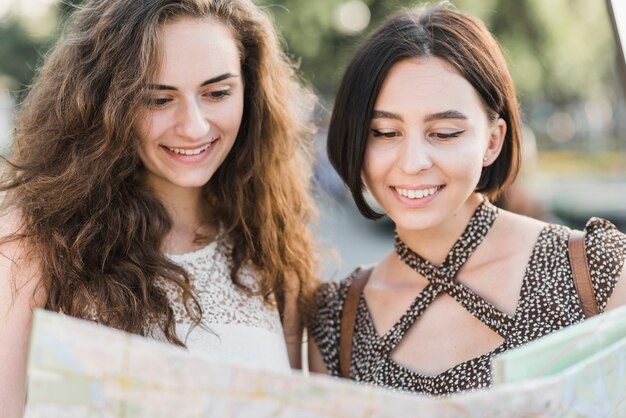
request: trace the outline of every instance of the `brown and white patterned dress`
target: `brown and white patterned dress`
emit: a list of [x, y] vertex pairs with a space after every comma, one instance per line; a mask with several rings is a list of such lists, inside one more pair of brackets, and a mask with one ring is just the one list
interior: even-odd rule
[[[541, 231], [526, 269], [518, 305], [514, 316], [501, 312], [467, 287], [455, 280], [456, 274], [484, 238], [497, 215], [497, 208], [486, 201], [480, 205], [441, 266], [435, 266], [411, 250], [400, 240], [396, 239], [396, 251], [401, 259], [429, 280], [428, 284], [397, 323], [382, 337], [378, 335], [362, 294], [358, 304], [350, 372], [351, 378], [357, 381], [397, 389], [433, 395], [441, 395], [489, 386], [492, 381], [490, 369], [491, 361], [495, 355], [585, 319], [574, 285], [568, 257], [567, 243], [570, 230], [564, 226], [549, 224]], [[473, 315], [505, 339], [495, 350], [457, 365], [435, 376], [427, 376], [411, 370], [395, 362], [390, 355], [410, 327], [442, 291], [449, 294]], [[605, 307], [623, 267], [626, 249], [626, 235], [621, 233], [608, 221], [592, 217], [585, 227], [587, 255], [598, 308], [601, 313]], [[355, 277], [359, 269], [340, 282], [325, 283], [319, 291], [316, 310], [311, 325], [311, 333], [331, 374], [339, 377], [339, 334], [341, 313], [348, 287]]]

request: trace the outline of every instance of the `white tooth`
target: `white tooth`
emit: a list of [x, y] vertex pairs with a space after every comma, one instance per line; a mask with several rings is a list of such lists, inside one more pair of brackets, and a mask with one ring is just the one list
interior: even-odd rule
[[415, 198], [415, 191], [413, 190], [409, 190], [408, 193], [408, 197], [412, 199]]
[[182, 149], [170, 147], [165, 147], [169, 150], [179, 155], [188, 155], [186, 156], [196, 155], [206, 150], [211, 145], [209, 144], [206, 145], [196, 149]]
[[416, 197], [421, 199], [422, 198], [424, 197], [424, 191], [422, 190], [417, 190], [416, 193]]

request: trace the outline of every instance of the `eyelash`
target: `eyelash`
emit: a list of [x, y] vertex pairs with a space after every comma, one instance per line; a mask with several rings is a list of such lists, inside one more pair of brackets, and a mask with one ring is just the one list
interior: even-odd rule
[[[146, 103], [149, 107], [156, 108], [161, 108], [167, 105], [172, 99], [168, 98], [160, 98], [150, 98], [146, 99]], [[215, 91], [204, 94], [204, 96], [214, 101], [219, 101], [232, 94], [231, 90], [218, 90], [220, 91]]]
[[165, 98], [147, 98], [146, 103], [149, 107], [158, 108], [164, 107], [170, 100], [171, 99]]
[[231, 90], [227, 89], [229, 90], [222, 90], [210, 92], [206, 94], [205, 95], [205, 96], [209, 96], [210, 99], [215, 100], [220, 100], [232, 94]]
[[[433, 135], [438, 139], [445, 140], [443, 139], [457, 138], [466, 131], [464, 130], [460, 130], [455, 132], [447, 133], [440, 133], [434, 132]], [[387, 132], [382, 132], [379, 130], [371, 129], [372, 136], [376, 138], [392, 138], [398, 136], [397, 132], [393, 131]]]
[[392, 138], [398, 135], [397, 134], [395, 131], [386, 132], [382, 132], [378, 130], [374, 129], [371, 129], [372, 136], [375, 137]]
[[436, 138], [439, 139], [445, 139], [456, 138], [458, 137], [466, 131], [464, 130], [454, 131], [456, 132], [446, 133], [436, 133], [438, 132], [433, 133]]

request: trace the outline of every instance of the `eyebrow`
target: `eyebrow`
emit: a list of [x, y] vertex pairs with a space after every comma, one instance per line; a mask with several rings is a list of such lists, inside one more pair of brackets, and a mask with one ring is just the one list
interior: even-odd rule
[[[201, 83], [201, 87], [211, 84], [226, 80], [232, 78], [238, 77], [238, 75], [233, 74], [229, 73], [225, 73], [209, 79]], [[176, 87], [167, 85], [157, 84], [149, 84], [148, 87], [149, 89], [158, 90], [178, 90]]]
[[428, 122], [435, 120], [455, 119], [468, 120], [467, 116], [460, 112], [455, 110], [446, 110], [448, 111], [440, 112], [428, 115], [425, 117], [425, 121]]
[[[428, 122], [436, 120], [455, 119], [468, 120], [467, 116], [460, 112], [456, 110], [446, 110], [448, 111], [439, 112], [427, 115], [424, 119], [425, 122]], [[392, 119], [402, 121], [403, 119], [400, 115], [395, 113], [384, 111], [374, 110], [372, 114], [372, 119]]]

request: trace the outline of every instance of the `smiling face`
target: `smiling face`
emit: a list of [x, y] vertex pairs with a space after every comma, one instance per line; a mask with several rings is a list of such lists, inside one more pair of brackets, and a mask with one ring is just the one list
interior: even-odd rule
[[162, 29], [163, 62], [156, 78], [151, 85], [141, 120], [135, 128], [140, 140], [139, 155], [146, 169], [146, 182], [157, 191], [172, 187], [185, 188], [200, 188], [208, 182], [224, 160], [234, 144], [241, 122], [243, 111], [243, 82], [241, 74], [240, 55], [236, 41], [226, 27], [214, 20], [198, 19], [182, 19], [164, 25]]
[[500, 119], [491, 123], [481, 101], [472, 85], [442, 59], [432, 58], [406, 59], [395, 64], [388, 73], [375, 104], [362, 172], [365, 183], [374, 197], [395, 223], [401, 237], [404, 230], [426, 230], [440, 227], [460, 213], [471, 215], [477, 197], [474, 191], [481, 175], [482, 167], [491, 164], [499, 153], [506, 130], [506, 123]]

